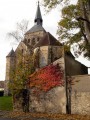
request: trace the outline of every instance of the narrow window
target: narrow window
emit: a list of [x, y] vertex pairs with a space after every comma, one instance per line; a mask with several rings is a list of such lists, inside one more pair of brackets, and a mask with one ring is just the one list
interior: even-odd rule
[[30, 39], [28, 39], [28, 43], [30, 43]]
[[37, 42], [39, 42], [39, 36], [37, 39]]
[[32, 45], [35, 45], [35, 38], [33, 38], [32, 41]]

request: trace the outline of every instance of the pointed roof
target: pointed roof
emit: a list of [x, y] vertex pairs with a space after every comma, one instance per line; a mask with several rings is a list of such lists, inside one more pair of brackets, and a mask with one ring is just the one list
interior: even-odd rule
[[12, 49], [6, 57], [14, 57], [15, 55], [15, 53], [13, 49]]
[[36, 13], [35, 20], [34, 19], [35, 24], [39, 25], [39, 23], [42, 27], [42, 22], [43, 22], [40, 9], [39, 2], [38, 0], [38, 4]]
[[46, 32], [42, 39], [35, 45], [35, 48], [38, 47], [51, 45], [52, 46], [62, 46], [62, 44], [53, 36], [48, 32]]
[[42, 18], [40, 9], [39, 2], [38, 3], [35, 19], [34, 20], [35, 24], [32, 28], [25, 33], [25, 35], [31, 33], [41, 31], [45, 31], [46, 32], [44, 28], [42, 26], [43, 19]]

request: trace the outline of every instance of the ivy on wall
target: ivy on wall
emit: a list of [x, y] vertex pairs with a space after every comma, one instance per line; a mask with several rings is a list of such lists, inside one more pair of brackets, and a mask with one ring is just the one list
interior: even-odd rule
[[31, 75], [29, 77], [29, 83], [28, 84], [30, 88], [36, 88], [37, 93], [39, 89], [40, 92], [41, 91], [46, 92], [53, 88], [57, 86], [63, 86], [64, 84], [64, 79], [63, 81], [64, 75], [63, 69], [58, 65], [59, 64], [55, 65], [51, 64], [47, 66], [43, 68], [42, 68], [35, 72]]

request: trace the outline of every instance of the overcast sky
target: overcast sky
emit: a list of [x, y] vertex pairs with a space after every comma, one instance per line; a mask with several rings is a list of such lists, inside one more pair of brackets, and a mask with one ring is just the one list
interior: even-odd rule
[[[30, 26], [29, 24], [30, 28], [34, 25], [34, 20], [36, 12], [37, 6], [37, 1], [39, 0], [0, 0], [0, 80], [5, 80], [5, 71], [6, 65], [5, 67], [6, 63], [6, 55], [9, 53], [13, 46], [15, 50], [15, 47], [8, 38], [7, 35], [8, 32], [15, 30], [16, 24], [18, 22], [19, 22], [24, 19], [29, 20]], [[43, 21], [43, 26], [46, 30], [47, 31], [54, 35], [56, 38], [57, 36], [56, 37], [57, 26], [57, 22], [58, 22], [60, 18], [60, 14], [59, 10], [61, 9], [57, 8], [59, 9], [55, 9], [51, 12], [47, 14], [45, 12], [43, 7], [41, 6], [40, 5]], [[87, 62], [83, 62], [86, 63], [89, 67], [90, 65], [90, 60], [89, 62], [85, 61]]]

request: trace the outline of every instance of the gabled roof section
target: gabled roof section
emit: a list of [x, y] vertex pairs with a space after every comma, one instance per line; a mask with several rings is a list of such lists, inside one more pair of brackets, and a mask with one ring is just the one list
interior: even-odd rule
[[53, 36], [48, 32], [46, 32], [46, 33], [42, 39], [35, 45], [35, 48], [38, 47], [51, 45], [52, 46], [62, 46], [62, 44]]
[[25, 33], [25, 35], [31, 33], [41, 31], [45, 31], [45, 29], [40, 25], [34, 25], [30, 30]]
[[6, 57], [14, 57], [15, 55], [15, 53], [13, 49], [12, 49]]

